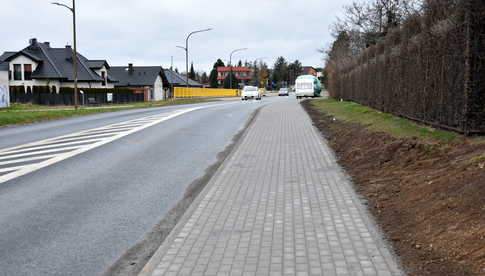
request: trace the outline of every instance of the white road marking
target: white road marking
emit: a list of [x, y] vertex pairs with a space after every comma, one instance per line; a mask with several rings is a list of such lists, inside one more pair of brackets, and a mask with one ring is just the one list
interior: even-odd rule
[[5, 168], [0, 168], [0, 173], [2, 173], [12, 171], [23, 169], [25, 167], [29, 165], [24, 165], [22, 166], [9, 167]]
[[9, 161], [0, 162], [0, 166], [12, 164], [16, 163], [27, 162], [38, 160], [51, 158], [57, 156], [57, 154], [52, 154], [54, 155], [48, 155], [38, 156], [26, 158], [21, 159], [17, 159]]
[[120, 131], [116, 131], [112, 130], [108, 132], [103, 132], [97, 133], [99, 132], [94, 133], [84, 134], [77, 136], [73, 137], [61, 138], [59, 140], [51, 141], [44, 144], [53, 143], [57, 143], [69, 141], [74, 141], [84, 139], [99, 138], [103, 138], [107, 136], [113, 135], [113, 133], [117, 133]]
[[62, 151], [78, 149], [79, 148], [83, 146], [73, 146], [71, 147], [62, 148], [54, 149], [44, 150], [17, 154], [1, 156], [0, 159], [1, 160], [10, 159], [15, 158], [41, 154], [48, 153], [58, 152]]
[[88, 143], [95, 142], [100, 140], [103, 138], [95, 138], [97, 139], [92, 139], [77, 141], [72, 142], [68, 141], [60, 143], [55, 144], [41, 145], [34, 146], [19, 150], [15, 150], [10, 152], [6, 152], [0, 153], [0, 157], [13, 153], [22, 153], [32, 151], [39, 149], [41, 149], [60, 148], [57, 150], [61, 150], [63, 147], [70, 146]]
[[[0, 183], [2, 183], [51, 165], [77, 155], [119, 139], [126, 136], [160, 123], [190, 112], [211, 107], [230, 105], [235, 103], [209, 105], [190, 108], [180, 109], [167, 113], [163, 113], [135, 119], [124, 122], [118, 123], [70, 134], [60, 136], [0, 150], [0, 165], [4, 166], [13, 165], [10, 167], [0, 168], [0, 173], [6, 173], [0, 177]], [[18, 166], [14, 166], [22, 162], [32, 162], [34, 163]]]

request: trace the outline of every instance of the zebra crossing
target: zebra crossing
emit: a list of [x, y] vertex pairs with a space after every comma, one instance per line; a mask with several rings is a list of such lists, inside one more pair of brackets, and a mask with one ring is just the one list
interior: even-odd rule
[[179, 109], [173, 112], [157, 114], [96, 128], [25, 144], [0, 150], [0, 183], [2, 183], [48, 166], [98, 147], [165, 121], [190, 112], [201, 109], [211, 107], [209, 106], [202, 106], [191, 108]]

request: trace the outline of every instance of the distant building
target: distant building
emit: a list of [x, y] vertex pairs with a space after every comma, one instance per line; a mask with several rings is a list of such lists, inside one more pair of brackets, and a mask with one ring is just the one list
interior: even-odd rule
[[252, 69], [247, 67], [231, 67], [219, 67], [217, 69], [218, 73], [218, 77], [217, 75], [219, 85], [222, 85], [224, 81], [229, 75], [232, 69], [232, 71], [239, 83], [242, 83], [246, 85], [250, 82], [251, 78]]
[[[3, 53], [0, 57], [0, 62], [7, 63], [8, 67], [9, 86], [23, 86], [27, 90], [28, 87], [39, 86], [45, 86], [54, 87], [57, 92], [63, 87], [74, 87], [73, 72], [73, 51], [70, 45], [63, 48], [52, 48], [49, 42], [40, 43], [34, 38], [29, 41], [29, 45], [23, 50]], [[78, 53], [76, 56], [78, 63], [78, 88], [113, 88], [116, 80], [108, 74], [109, 64], [104, 60], [90, 60]]]
[[317, 76], [317, 71], [314, 67], [310, 66], [303, 66], [303, 70], [302, 75], [310, 75]]

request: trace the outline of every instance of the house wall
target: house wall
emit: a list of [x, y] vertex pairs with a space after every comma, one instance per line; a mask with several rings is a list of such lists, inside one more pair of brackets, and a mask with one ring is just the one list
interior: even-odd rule
[[[78, 88], [103, 88], [110, 89], [114, 88], [114, 87], [113, 83], [106, 83], [106, 86], [102, 86], [102, 83], [100, 82], [78, 82]], [[67, 87], [74, 88], [74, 83], [72, 82], [62, 82], [61, 85], [63, 87]]]
[[106, 87], [107, 88], [112, 88], [115, 86], [111, 87], [107, 87], [111, 84], [109, 84], [107, 79], [108, 73], [108, 69], [103, 65], [104, 66], [100, 69], [96, 70], [94, 70], [96, 74], [98, 74], [101, 78], [102, 76], [103, 71], [105, 75], [105, 78], [106, 86], [102, 86], [102, 88]]
[[0, 71], [0, 108], [7, 107], [10, 105], [9, 92], [9, 72], [7, 71]]
[[56, 80], [49, 80], [39, 79], [35, 79], [31, 81], [14, 81], [10, 80], [9, 83], [10, 86], [24, 86], [26, 90], [24, 91], [27, 91], [27, 87], [31, 87], [31, 90], [33, 86], [47, 86], [51, 87], [54, 86], [56, 87], [56, 91], [58, 92], [60, 88], [60, 81]]

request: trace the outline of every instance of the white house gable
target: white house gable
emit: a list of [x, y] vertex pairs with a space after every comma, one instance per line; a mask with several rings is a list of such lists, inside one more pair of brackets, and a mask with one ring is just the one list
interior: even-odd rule
[[34, 82], [31, 76], [33, 72], [37, 69], [38, 63], [35, 61], [24, 55], [20, 55], [9, 61], [10, 83], [11, 86], [22, 86], [20, 85], [29, 86], [33, 86]]

